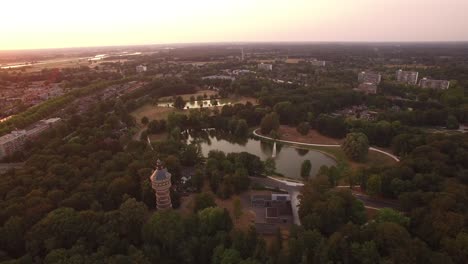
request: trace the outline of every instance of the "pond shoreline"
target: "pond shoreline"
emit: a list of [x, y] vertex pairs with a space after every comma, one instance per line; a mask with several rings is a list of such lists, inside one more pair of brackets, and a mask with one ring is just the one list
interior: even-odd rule
[[[307, 146], [312, 147], [331, 147], [338, 148], [342, 146], [338, 144], [321, 144], [307, 143], [290, 141], [286, 140], [274, 139], [270, 137], [262, 135], [256, 132], [260, 129], [256, 129], [253, 131], [253, 135], [258, 137], [261, 138], [272, 141], [275, 141], [292, 145], [302, 146], [307, 147]], [[369, 150], [379, 152], [391, 158], [397, 162], [401, 161], [400, 160], [399, 158], [392, 154], [382, 150], [373, 147], [369, 147]], [[333, 154], [327, 153], [327, 155], [331, 155]], [[334, 157], [332, 157], [336, 160], [338, 158]], [[316, 150], [319, 151], [321, 150]]]

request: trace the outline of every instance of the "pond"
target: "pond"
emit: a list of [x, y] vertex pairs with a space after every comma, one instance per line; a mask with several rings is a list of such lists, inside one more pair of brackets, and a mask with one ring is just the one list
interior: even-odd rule
[[[239, 152], [248, 152], [257, 156], [264, 161], [268, 158], [272, 157], [273, 153], [273, 143], [260, 140], [256, 138], [234, 139], [233, 138], [219, 133], [214, 130], [209, 130], [208, 132], [187, 135], [188, 142], [195, 142], [199, 144], [201, 148], [202, 154], [206, 157], [211, 150], [219, 150], [226, 153]], [[320, 152], [312, 150], [294, 147], [290, 145], [282, 144], [277, 143], [276, 150], [276, 155], [274, 158], [276, 165], [276, 171], [286, 177], [300, 179], [300, 169], [304, 160], [310, 160], [312, 164], [311, 176], [315, 176], [322, 165], [331, 166], [336, 165], [336, 161], [329, 156]]]
[[[190, 102], [191, 101], [186, 102], [185, 107], [183, 108], [187, 109], [200, 108], [207, 107], [220, 106], [229, 105], [232, 103], [227, 99], [211, 99], [213, 100], [207, 99], [209, 100], [202, 100]], [[162, 102], [157, 104], [157, 106], [162, 107], [174, 107], [173, 102]]]

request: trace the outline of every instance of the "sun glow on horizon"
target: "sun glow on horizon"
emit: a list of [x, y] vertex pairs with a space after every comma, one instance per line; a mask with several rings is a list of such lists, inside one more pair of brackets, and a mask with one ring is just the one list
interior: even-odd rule
[[257, 0], [217, 1], [213, 0], [185, 1], [181, 0], [171, 1], [126, 0], [102, 1], [17, 0], [1, 3], [2, 14], [0, 18], [0, 50], [11, 49], [50, 48], [90, 46], [193, 42], [268, 41], [423, 41], [468, 40], [468, 23], [465, 18], [464, 10], [468, 10], [468, 1], [456, 0], [439, 1], [435, 0], [415, 0], [411, 2], [400, 0], [389, 1], [367, 0], [346, 1], [334, 0]]

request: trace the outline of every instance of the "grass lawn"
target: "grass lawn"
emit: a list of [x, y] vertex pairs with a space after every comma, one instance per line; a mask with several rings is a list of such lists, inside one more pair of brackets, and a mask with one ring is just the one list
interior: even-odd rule
[[132, 112], [131, 114], [136, 120], [138, 124], [141, 124], [141, 121], [142, 117], [146, 116], [150, 121], [153, 120], [167, 119], [167, 117], [170, 113], [174, 112], [178, 112], [182, 113], [185, 111], [174, 108], [166, 107], [160, 107], [153, 105], [149, 103]]
[[332, 155], [339, 161], [343, 161], [349, 164], [353, 169], [366, 166], [366, 167], [375, 166], [379, 166], [393, 165], [397, 162], [385, 154], [379, 152], [370, 150], [368, 154], [367, 160], [363, 163], [353, 161], [348, 158], [345, 154], [341, 148], [335, 147], [319, 147], [311, 146], [307, 148], [318, 150]]

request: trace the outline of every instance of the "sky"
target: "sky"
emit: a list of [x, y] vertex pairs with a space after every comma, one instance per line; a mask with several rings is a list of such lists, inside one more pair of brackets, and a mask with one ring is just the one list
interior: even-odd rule
[[382, 42], [387, 41], [468, 41], [468, 0], [294, 0], [139, 0], [15, 0], [13, 1], [0, 1], [0, 50], [76, 47], [122, 45], [217, 42], [330, 41]]

